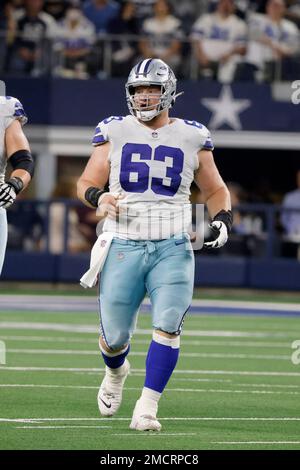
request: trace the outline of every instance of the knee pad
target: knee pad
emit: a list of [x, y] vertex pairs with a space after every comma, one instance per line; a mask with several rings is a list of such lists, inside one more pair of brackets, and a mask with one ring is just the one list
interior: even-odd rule
[[125, 347], [130, 341], [130, 337], [128, 333], [119, 331], [120, 332], [114, 332], [113, 334], [109, 334], [103, 335], [103, 332], [101, 332], [101, 336], [102, 338], [105, 342], [108, 347], [113, 351], [121, 349]]
[[187, 312], [189, 307], [184, 311], [173, 306], [167, 309], [164, 309], [156, 320], [156, 321], [153, 325], [154, 328], [162, 331], [169, 334], [180, 334], [185, 316]]
[[185, 313], [182, 313], [182, 311], [177, 310], [173, 307], [170, 307], [162, 312], [159, 317], [153, 325], [154, 328], [170, 334], [177, 334], [180, 330]]

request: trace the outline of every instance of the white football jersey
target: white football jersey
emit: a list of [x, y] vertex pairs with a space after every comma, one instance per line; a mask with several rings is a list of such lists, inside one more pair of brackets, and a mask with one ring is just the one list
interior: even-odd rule
[[197, 152], [202, 149], [213, 150], [213, 145], [208, 129], [198, 122], [175, 118], [171, 118], [171, 123], [156, 130], [151, 129], [130, 115], [124, 117], [118, 116], [112, 116], [104, 120], [97, 125], [92, 145], [97, 146], [107, 142], [111, 143], [109, 157], [110, 165], [109, 192], [122, 194], [123, 198], [119, 200], [120, 212], [119, 218], [115, 221], [107, 217], [104, 224], [103, 230], [117, 233], [121, 238], [144, 240], [158, 240], [189, 231], [191, 223], [190, 187], [194, 177], [194, 173], [199, 165]]
[[254, 64], [259, 67], [263, 65], [265, 61], [277, 60], [277, 55], [271, 47], [260, 42], [265, 36], [272, 40], [273, 44], [281, 45], [289, 54], [295, 54], [299, 49], [299, 31], [297, 27], [293, 22], [283, 18], [280, 22], [274, 22], [265, 14], [256, 14], [256, 13], [249, 16], [249, 41], [247, 49], [246, 61]]
[[5, 132], [11, 123], [16, 119], [20, 120], [21, 124], [23, 125], [27, 122], [27, 118], [24, 111], [22, 104], [16, 98], [0, 96], [0, 183], [3, 183], [5, 178], [5, 171], [7, 162], [7, 158], [5, 148]]
[[232, 50], [234, 46], [246, 46], [247, 32], [247, 27], [245, 22], [232, 13], [227, 19], [222, 18], [218, 13], [202, 15], [193, 26], [192, 31], [191, 38], [195, 40], [200, 40], [205, 54], [212, 60], [216, 61], [220, 60], [223, 55], [228, 53]]

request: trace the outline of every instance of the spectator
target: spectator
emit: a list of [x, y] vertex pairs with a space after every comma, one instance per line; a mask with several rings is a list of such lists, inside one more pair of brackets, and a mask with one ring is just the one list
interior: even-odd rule
[[7, 212], [8, 218], [8, 249], [31, 251], [37, 251], [40, 249], [40, 245], [45, 229], [45, 222], [39, 211], [38, 205], [35, 202], [26, 200], [26, 193], [21, 193], [16, 204], [13, 204], [9, 211]]
[[179, 0], [181, 1], [175, 0], [169, 0], [173, 11], [176, 17], [182, 21], [182, 26], [184, 30], [185, 34], [189, 34], [192, 26], [196, 18], [205, 13], [207, 13], [208, 9], [209, 0]]
[[260, 256], [264, 253], [265, 249], [264, 221], [262, 215], [252, 210], [248, 211], [239, 208], [237, 207], [247, 202], [248, 196], [240, 184], [233, 182], [227, 183], [230, 194], [233, 211], [233, 226], [230, 243], [224, 253], [228, 255], [249, 256]]
[[287, 11], [286, 13], [286, 17], [292, 21], [297, 24], [298, 28], [300, 28], [300, 0], [290, 0], [286, 3], [288, 3]]
[[107, 33], [108, 29], [109, 22], [118, 15], [119, 9], [120, 8], [119, 4], [112, 0], [89, 0], [84, 3], [83, 7], [83, 11], [85, 15], [94, 25], [97, 33]]
[[[50, 15], [57, 21], [58, 21], [62, 20], [64, 16], [69, 4], [68, 4], [67, 0], [45, 0], [45, 2], [44, 11]], [[71, 3], [74, 4], [74, 2]]]
[[275, 77], [278, 66], [282, 65], [282, 76], [276, 78], [282, 78], [289, 73], [289, 69], [293, 66], [291, 60], [299, 50], [299, 33], [295, 24], [288, 20], [284, 19], [286, 10], [284, 0], [268, 0], [266, 7], [266, 14], [254, 14], [249, 17], [249, 41], [247, 53], [245, 60], [246, 64], [242, 69], [243, 73], [236, 78], [252, 80], [255, 79], [259, 81], [272, 81]]
[[240, 19], [234, 14], [235, 10], [234, 0], [218, 0], [217, 8], [214, 13], [202, 15], [196, 22], [193, 27], [191, 37], [194, 42], [194, 53], [197, 61], [200, 67], [200, 74], [204, 77], [217, 78], [220, 82], [227, 83], [233, 80], [237, 64], [246, 51], [246, 44], [247, 28], [245, 22]]
[[140, 25], [142, 24], [144, 20], [148, 18], [153, 16], [153, 9], [154, 5], [156, 2], [156, 0], [132, 0], [135, 6], [136, 12], [136, 16]]
[[[12, 6], [12, 7], [17, 14], [22, 11], [23, 11], [24, 7], [24, 0], [10, 0], [9, 2]], [[4, 1], [3, 3], [5, 3]]]
[[288, 209], [299, 209], [299, 211], [283, 211], [281, 217], [281, 222], [288, 238], [292, 240], [298, 240], [300, 243], [300, 168], [296, 174], [296, 179], [297, 189], [287, 193], [284, 198], [282, 203], [282, 207]]
[[94, 25], [84, 16], [80, 8], [72, 5], [67, 9], [65, 18], [63, 19], [58, 28], [58, 45], [61, 49], [61, 53], [63, 57], [63, 68], [58, 71], [60, 75], [81, 78], [88, 78], [87, 65], [91, 48], [96, 38]]
[[[234, 210], [233, 217], [233, 233], [241, 235], [261, 235], [263, 231], [263, 222], [261, 218], [253, 213], [242, 213], [238, 210]], [[228, 182], [227, 184], [230, 194], [232, 206], [234, 209], [241, 204], [245, 203], [247, 198], [244, 190], [238, 183], [234, 182]]]
[[45, 71], [49, 68], [49, 63], [46, 61], [49, 60], [49, 52], [46, 48], [49, 44], [45, 41], [54, 37], [56, 32], [56, 22], [51, 16], [42, 11], [44, 2], [43, 0], [24, 0], [24, 10], [18, 15], [17, 24], [17, 37], [14, 46], [14, 55], [12, 61], [12, 67], [13, 71], [17, 71], [34, 74], [38, 75]]
[[6, 0], [0, 7], [0, 70], [6, 71], [9, 65], [12, 50], [12, 46], [14, 42], [16, 33], [16, 23], [14, 15], [14, 7], [12, 2]]
[[[246, 19], [250, 12], [257, 11], [262, 8], [265, 9], [265, 0], [235, 0], [236, 14], [239, 18]], [[215, 8], [219, 0], [210, 0], [210, 10]]]
[[69, 206], [68, 211], [65, 203], [58, 199], [73, 199], [76, 195], [76, 183], [71, 179], [66, 179], [57, 184], [52, 195], [52, 199], [57, 199], [50, 204], [49, 213], [49, 251], [54, 254], [59, 254], [64, 252], [65, 234], [65, 223], [67, 218], [68, 235], [67, 238], [67, 251], [71, 253], [78, 253], [84, 251], [89, 251], [91, 247], [87, 234], [91, 228], [84, 223], [80, 223], [79, 217], [77, 213], [77, 207], [73, 207]]
[[[113, 41], [112, 66], [112, 76], [127, 76], [133, 66], [133, 62], [135, 59], [137, 46], [137, 42], [124, 37], [121, 41]], [[139, 34], [139, 24], [136, 15], [136, 9], [135, 4], [131, 1], [125, 1], [123, 4], [119, 15], [109, 23], [108, 32], [114, 35], [121, 34], [125, 36], [128, 35], [135, 36]]]
[[180, 38], [182, 38], [181, 23], [178, 19], [171, 14], [169, 3], [165, 0], [157, 0], [154, 6], [154, 16], [144, 21], [141, 32], [149, 37], [140, 41], [139, 47], [142, 54], [143, 58], [154, 57], [164, 60], [175, 72], [180, 64], [180, 51], [181, 47]]

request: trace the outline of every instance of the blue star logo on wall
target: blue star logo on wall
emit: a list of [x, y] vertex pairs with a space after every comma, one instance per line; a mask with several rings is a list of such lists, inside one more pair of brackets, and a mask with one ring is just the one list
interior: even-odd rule
[[201, 100], [201, 103], [208, 109], [212, 112], [212, 116], [210, 121], [208, 127], [212, 129], [217, 129], [226, 124], [230, 127], [235, 130], [241, 130], [242, 126], [239, 115], [244, 111], [251, 106], [251, 101], [247, 99], [235, 99], [232, 92], [230, 85], [224, 85], [221, 91], [219, 98], [206, 98]]

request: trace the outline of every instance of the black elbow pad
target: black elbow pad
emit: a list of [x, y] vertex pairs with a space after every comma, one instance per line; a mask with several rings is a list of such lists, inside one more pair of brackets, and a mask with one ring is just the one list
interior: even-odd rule
[[34, 161], [30, 151], [26, 150], [19, 150], [10, 156], [9, 160], [13, 168], [13, 170], [22, 169], [28, 172], [32, 178], [34, 174]]

